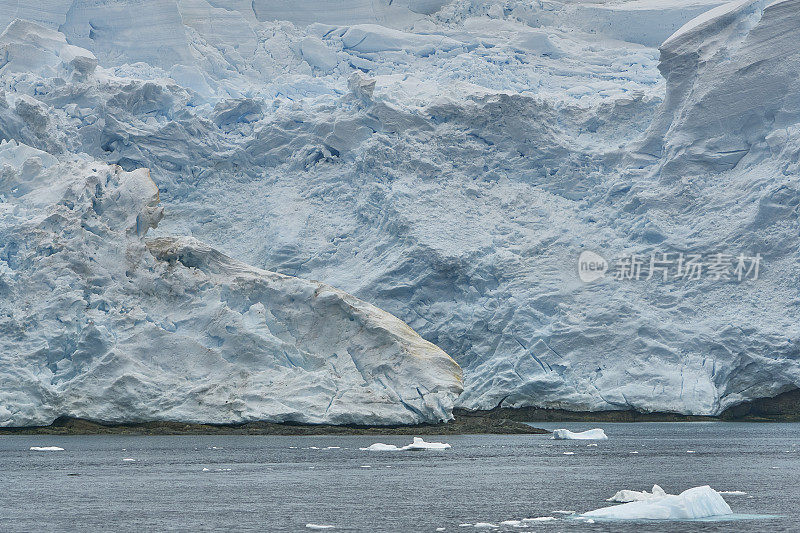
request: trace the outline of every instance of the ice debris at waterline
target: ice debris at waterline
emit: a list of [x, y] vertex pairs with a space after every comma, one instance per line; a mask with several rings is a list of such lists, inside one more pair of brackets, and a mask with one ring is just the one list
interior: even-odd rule
[[589, 430], [582, 432], [573, 432], [566, 429], [555, 429], [551, 438], [558, 440], [607, 440], [608, 438], [603, 429], [598, 428], [596, 429]]
[[662, 494], [638, 501], [599, 509], [584, 513], [580, 517], [596, 519], [629, 520], [687, 520], [723, 516], [733, 514], [731, 508], [717, 492], [709, 486], [702, 486], [686, 490], [678, 495]]
[[[0, 137], [33, 146], [64, 162], [79, 153], [131, 170], [149, 167], [170, 213], [157, 235], [191, 235], [234, 258], [265, 269], [328, 283], [391, 312], [458, 360], [465, 372], [465, 391], [457, 403], [470, 410], [533, 405], [583, 411], [614, 409], [715, 415], [746, 400], [777, 395], [800, 385], [800, 298], [800, 229], [795, 211], [800, 197], [800, 49], [800, 0], [747, 0], [731, 3], [689, 22], [724, 0], [600, 2], [596, 0], [360, 0], [355, 2], [246, 0], [65, 0], [0, 2]], [[342, 339], [328, 350], [320, 338], [351, 339], [360, 321], [344, 331], [329, 324], [306, 347], [303, 327], [311, 298], [281, 298], [275, 307], [236, 290], [228, 303], [227, 272], [211, 284], [202, 263], [197, 286], [158, 276], [165, 259], [99, 275], [99, 260], [76, 258], [75, 268], [88, 276], [85, 287], [60, 287], [46, 273], [29, 281], [38, 287], [29, 321], [20, 292], [0, 295], [0, 316], [23, 332], [24, 353], [0, 345], [0, 424], [38, 424], [72, 408], [118, 419], [153, 416], [145, 406], [163, 402], [168, 418], [231, 422], [265, 416], [272, 420], [409, 423], [447, 417], [456, 382], [450, 370], [421, 378], [416, 370], [378, 379], [347, 354]], [[758, 280], [687, 278], [676, 273], [679, 257], [718, 253], [764, 257]], [[615, 280], [611, 273], [587, 286], [576, 276], [577, 257], [586, 249], [608, 260], [643, 259], [640, 279]], [[29, 264], [30, 247], [4, 231], [0, 249], [1, 291], [14, 271]], [[182, 308], [172, 320], [171, 297], [195, 303], [211, 329], [195, 327]], [[65, 324], [35, 310], [46, 290], [65, 308]], [[139, 294], [142, 276], [151, 277], [146, 306], [135, 295], [122, 304], [105, 293], [122, 287]], [[167, 338], [179, 361], [149, 360], [149, 348]], [[117, 239], [89, 221], [83, 229], [99, 242]], [[650, 258], [660, 263], [667, 253], [667, 281], [659, 269], [648, 279]], [[76, 404], [81, 388], [93, 389], [91, 408]], [[196, 359], [198, 370], [179, 382], [174, 374]], [[24, 400], [5, 386], [24, 375]], [[173, 260], [178, 279], [196, 271], [190, 266]], [[110, 377], [94, 364], [112, 352]], [[89, 308], [90, 322], [75, 322], [79, 308]], [[262, 352], [275, 369], [262, 372]], [[21, 177], [37, 174], [33, 161]], [[391, 367], [410, 358], [389, 357]], [[163, 383], [156, 368], [167, 365]]]
[[625, 503], [648, 500], [665, 496], [667, 493], [658, 485], [653, 485], [652, 492], [642, 491], [637, 491], [625, 489], [619, 491], [605, 501], [613, 502]]
[[128, 172], [85, 156], [57, 157], [15, 141], [0, 143], [0, 337], [0, 426], [50, 425], [60, 415], [112, 422], [175, 420], [199, 423], [230, 423], [257, 420], [372, 425], [436, 422], [451, 419], [453, 403], [462, 389], [460, 368], [445, 352], [423, 339], [400, 320], [374, 306], [327, 285], [253, 268], [189, 237], [144, 238], [163, 217], [158, 190], [146, 168]]
[[419, 437], [414, 437], [413, 442], [405, 446], [399, 447], [395, 445], [380, 443], [374, 443], [368, 447], [360, 448], [361, 450], [370, 451], [411, 451], [434, 450], [442, 450], [451, 448], [451, 445], [447, 443], [431, 442], [427, 442], [423, 439]]
[[42, 447], [38, 446], [33, 446], [28, 449], [31, 451], [64, 451], [64, 448], [59, 447], [55, 446], [46, 446]]

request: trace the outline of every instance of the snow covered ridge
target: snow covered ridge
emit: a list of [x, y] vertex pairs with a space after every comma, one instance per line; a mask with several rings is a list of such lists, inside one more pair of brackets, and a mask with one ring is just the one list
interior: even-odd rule
[[738, 0], [712, 10], [685, 25], [662, 45], [660, 69], [667, 81], [667, 97], [663, 108], [651, 127], [646, 150], [655, 155], [662, 155], [665, 166], [664, 173], [671, 176], [725, 171], [733, 168], [749, 154], [750, 159], [763, 158], [779, 151], [789, 128], [796, 127], [800, 119], [800, 49], [790, 36], [800, 31], [800, 2], [796, 0]]
[[12, 141], [0, 145], [0, 332], [0, 426], [46, 425], [61, 415], [113, 422], [160, 420], [223, 423], [263, 420], [313, 423], [402, 424], [448, 420], [461, 387], [461, 371], [452, 359], [393, 316], [330, 286], [248, 267], [191, 238], [143, 238], [162, 219], [158, 190], [145, 169], [128, 172], [84, 157], [62, 162], [43, 152]]

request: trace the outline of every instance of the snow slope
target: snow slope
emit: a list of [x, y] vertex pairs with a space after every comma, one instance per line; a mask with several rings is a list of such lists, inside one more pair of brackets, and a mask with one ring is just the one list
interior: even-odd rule
[[59, 164], [53, 156], [13, 141], [0, 144], [0, 242], [4, 242], [0, 271], [0, 426], [44, 425], [63, 415], [113, 422], [159, 420], [223, 423], [264, 420], [316, 423], [399, 424], [450, 419], [453, 402], [461, 390], [460, 369], [442, 350], [423, 340], [397, 318], [330, 286], [248, 267], [191, 238], [143, 239], [163, 216], [156, 187], [146, 169], [129, 172], [84, 158]]
[[[531, 405], [581, 410], [619, 409], [714, 414], [748, 399], [771, 396], [800, 385], [800, 352], [797, 290], [800, 133], [797, 105], [797, 2], [635, 1], [598, 2], [458, 1], [439, 6], [436, 2], [350, 2], [345, 10], [324, 2], [295, 3], [224, 0], [160, 1], [141, 39], [132, 16], [142, 2], [74, 0], [40, 3], [41, 8], [0, 0], [0, 27], [17, 15], [33, 19], [53, 32], [8, 30], [0, 39], [0, 83], [0, 134], [64, 159], [78, 153], [129, 170], [150, 168], [169, 216], [154, 234], [194, 236], [236, 259], [270, 271], [324, 281], [391, 312], [455, 358], [464, 370], [465, 390], [457, 402], [468, 409]], [[629, 254], [762, 254], [759, 280], [602, 280], [586, 285], [577, 278], [577, 257], [588, 249], [610, 261]], [[85, 48], [78, 63], [61, 60], [64, 42]]]

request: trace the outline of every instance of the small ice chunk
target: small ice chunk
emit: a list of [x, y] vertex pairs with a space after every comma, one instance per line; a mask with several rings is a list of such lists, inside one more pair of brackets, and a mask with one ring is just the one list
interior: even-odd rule
[[307, 523], [305, 526], [306, 528], [314, 530], [321, 530], [334, 529], [335, 527], [336, 526], [321, 524]]
[[371, 451], [409, 451], [432, 450], [441, 450], [451, 448], [451, 445], [447, 443], [429, 442], [424, 441], [422, 438], [415, 437], [411, 444], [401, 447], [391, 444], [375, 443], [365, 448], [360, 448], [360, 450]]
[[427, 442], [423, 439], [419, 437], [414, 437], [412, 444], [407, 445], [402, 448], [404, 450], [416, 451], [421, 450], [442, 450], [451, 448], [451, 445], [447, 443], [431, 442]]
[[125, 462], [134, 462], [137, 461], [133, 458], [123, 458], [122, 461]]
[[652, 492], [642, 491], [637, 491], [624, 489], [619, 491], [605, 501], [611, 502], [626, 503], [637, 501], [642, 501], [662, 497], [668, 494], [658, 485], [653, 485]]
[[747, 493], [743, 491], [734, 490], [732, 491], [718, 491], [718, 494], [733, 495], [747, 495]]
[[59, 447], [55, 446], [46, 446], [42, 447], [38, 446], [33, 446], [29, 448], [32, 451], [64, 451], [64, 448]]
[[500, 527], [496, 525], [491, 523], [485, 522], [481, 522], [474, 524], [474, 527], [480, 529], [490, 529], [496, 528]]
[[371, 468], [371, 465], [361, 465], [360, 468]]
[[568, 452], [563, 452], [563, 455], [575, 455], [575, 452], [567, 451]]
[[687, 450], [686, 453], [696, 453], [696, 451], [694, 450]]
[[607, 507], [585, 513], [580, 517], [618, 520], [675, 520], [696, 519], [733, 514], [732, 510], [720, 495], [709, 486], [702, 486], [689, 489], [678, 495], [665, 495], [644, 500]]
[[386, 444], [378, 442], [380, 443], [375, 443], [369, 446], [370, 447], [360, 448], [360, 450], [371, 451], [398, 451], [402, 448], [392, 444]]
[[596, 443], [591, 443], [586, 445], [588, 446], [586, 447], [596, 447], [599, 445]]
[[527, 523], [530, 522], [544, 522], [553, 521], [557, 520], [557, 518], [550, 516], [543, 516], [541, 517], [526, 518], [521, 521]]
[[632, 451], [628, 453], [632, 454], [639, 454], [639, 452], [637, 451]]
[[557, 429], [553, 431], [553, 439], [562, 440], [607, 440], [608, 438], [603, 429], [597, 428], [582, 432], [573, 432], [566, 429]]
[[210, 470], [210, 469], [205, 467], [201, 470], [204, 472], [209, 472]]

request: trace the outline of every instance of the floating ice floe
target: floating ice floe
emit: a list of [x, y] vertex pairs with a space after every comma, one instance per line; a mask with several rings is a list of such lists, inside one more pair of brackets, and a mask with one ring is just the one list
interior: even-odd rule
[[125, 462], [134, 462], [137, 461], [133, 458], [123, 458], [122, 461]]
[[413, 442], [410, 444], [401, 448], [404, 450], [416, 451], [423, 450], [442, 450], [451, 448], [451, 445], [447, 443], [431, 442], [427, 442], [423, 439], [418, 437], [414, 437]]
[[654, 498], [658, 498], [668, 495], [659, 485], [653, 485], [652, 492], [629, 490], [625, 489], [619, 491], [610, 498], [606, 500], [610, 502], [625, 503], [650, 500]]
[[563, 452], [563, 455], [575, 455], [575, 452], [567, 451], [568, 452]]
[[734, 491], [718, 491], [717, 490], [718, 494], [731, 495], [746, 495], [748, 494], [744, 491], [732, 490]]
[[654, 496], [648, 499], [599, 509], [582, 514], [580, 518], [590, 518], [614, 520], [684, 520], [699, 519], [719, 516], [732, 515], [732, 510], [720, 495], [709, 486], [701, 486], [686, 490], [678, 495], [668, 495]]
[[563, 440], [607, 440], [608, 438], [603, 429], [598, 428], [582, 432], [573, 432], [566, 429], [557, 429], [553, 431], [552, 439]]
[[361, 450], [370, 451], [410, 451], [433, 450], [442, 450], [451, 448], [451, 445], [447, 443], [431, 442], [427, 442], [423, 439], [419, 437], [414, 437], [413, 442], [405, 446], [401, 447], [392, 444], [376, 443], [364, 448], [360, 448]]
[[37, 446], [33, 446], [29, 448], [32, 451], [64, 451], [64, 448], [59, 447], [55, 446], [49, 446], [41, 447]]
[[314, 530], [322, 530], [333, 529], [336, 527], [332, 525], [317, 524], [311, 523], [307, 523], [305, 526], [306, 528]]

